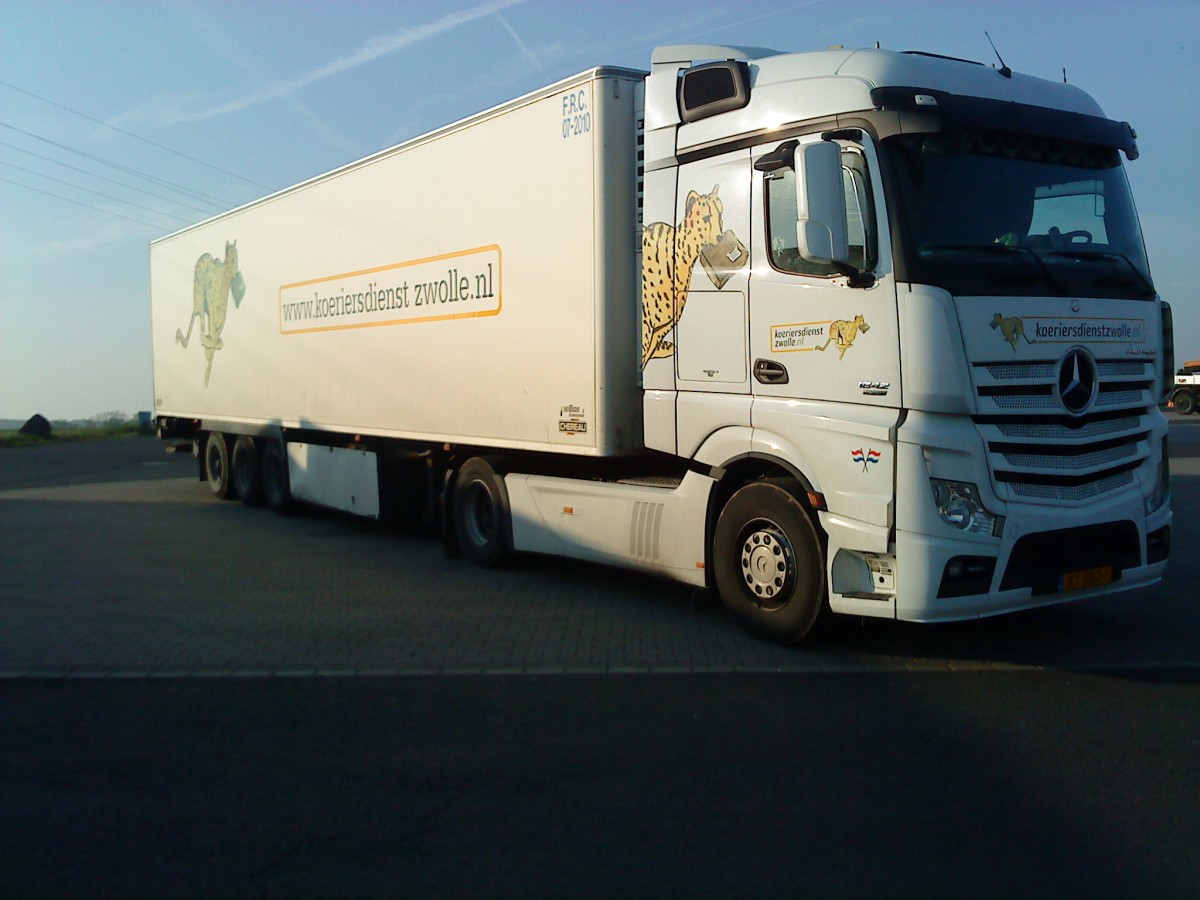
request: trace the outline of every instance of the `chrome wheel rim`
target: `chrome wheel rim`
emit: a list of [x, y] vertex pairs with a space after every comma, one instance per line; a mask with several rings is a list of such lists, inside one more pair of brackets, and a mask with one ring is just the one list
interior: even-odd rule
[[763, 520], [751, 524], [746, 530], [740, 546], [740, 566], [742, 582], [748, 596], [755, 604], [765, 609], [778, 609], [786, 604], [795, 576], [795, 555], [791, 543], [783, 530], [772, 522]]

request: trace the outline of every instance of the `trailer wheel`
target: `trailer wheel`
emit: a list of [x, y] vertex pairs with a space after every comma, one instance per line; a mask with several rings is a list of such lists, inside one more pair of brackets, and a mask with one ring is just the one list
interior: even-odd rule
[[225, 437], [222, 433], [214, 431], [209, 433], [206, 441], [204, 458], [208, 484], [213, 495], [218, 499], [234, 499], [236, 496], [231, 477], [229, 448]]
[[1196, 402], [1195, 397], [1191, 392], [1185, 390], [1177, 393], [1173, 399], [1175, 411], [1181, 415], [1191, 415], [1195, 410]]
[[753, 482], [734, 493], [720, 514], [714, 535], [713, 556], [717, 586], [724, 606], [752, 632], [781, 644], [795, 644], [807, 635], [820, 618], [826, 606], [824, 551], [817, 529], [805, 508], [787, 486], [792, 483], [784, 479]]
[[261, 487], [265, 503], [278, 514], [287, 515], [293, 511], [294, 505], [290, 489], [287, 461], [282, 441], [269, 439], [263, 445], [260, 456], [261, 472]]
[[452, 516], [455, 534], [460, 550], [465, 557], [476, 564], [488, 568], [498, 567], [506, 561], [511, 551], [511, 523], [507, 492], [501, 477], [487, 460], [477, 457], [466, 461], [455, 478], [452, 502]]
[[232, 460], [232, 476], [233, 486], [243, 503], [248, 506], [261, 506], [264, 501], [259, 453], [253, 438], [244, 435], [238, 437], [234, 445]]

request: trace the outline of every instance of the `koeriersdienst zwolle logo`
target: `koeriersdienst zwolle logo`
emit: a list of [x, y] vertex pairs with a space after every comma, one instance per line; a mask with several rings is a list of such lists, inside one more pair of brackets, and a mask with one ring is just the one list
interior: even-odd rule
[[279, 287], [279, 328], [284, 335], [497, 315], [502, 307], [502, 255], [498, 244], [307, 280]]
[[842, 359], [859, 334], [869, 331], [870, 327], [861, 313], [850, 319], [801, 323], [771, 326], [771, 349], [773, 353], [814, 351], [824, 351], [832, 345], [838, 350], [838, 360]]
[[1146, 326], [1144, 320], [1128, 318], [1014, 316], [1006, 317], [997, 311], [989, 322], [990, 327], [998, 332], [1002, 338], [1015, 352], [1021, 343], [1029, 344], [1050, 343], [1109, 343], [1140, 344], [1146, 341]]

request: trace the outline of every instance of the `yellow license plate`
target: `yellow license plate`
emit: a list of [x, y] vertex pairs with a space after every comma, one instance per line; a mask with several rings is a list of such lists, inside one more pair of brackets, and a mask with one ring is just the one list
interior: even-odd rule
[[1065, 591], [1071, 591], [1101, 586], [1111, 583], [1114, 577], [1113, 566], [1108, 565], [1099, 567], [1065, 573], [1060, 580], [1060, 590]]

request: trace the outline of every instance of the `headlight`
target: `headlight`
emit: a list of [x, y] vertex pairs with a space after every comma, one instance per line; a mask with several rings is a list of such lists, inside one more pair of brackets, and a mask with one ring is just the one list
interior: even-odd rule
[[972, 533], [997, 536], [1002, 533], [1003, 517], [994, 515], [985, 509], [979, 496], [978, 489], [974, 484], [931, 478], [930, 481], [936, 508], [941, 519], [948, 524], [960, 530]]

